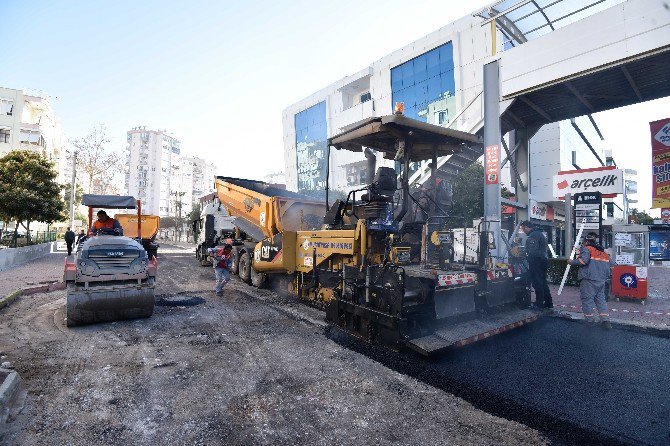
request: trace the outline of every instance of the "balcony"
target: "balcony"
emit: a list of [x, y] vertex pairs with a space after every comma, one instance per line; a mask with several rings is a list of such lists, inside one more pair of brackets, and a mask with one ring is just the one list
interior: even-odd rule
[[334, 129], [338, 129], [332, 134], [339, 133], [343, 127], [364, 119], [376, 116], [375, 107], [375, 100], [373, 99], [353, 106], [336, 114], [333, 119], [332, 125]]

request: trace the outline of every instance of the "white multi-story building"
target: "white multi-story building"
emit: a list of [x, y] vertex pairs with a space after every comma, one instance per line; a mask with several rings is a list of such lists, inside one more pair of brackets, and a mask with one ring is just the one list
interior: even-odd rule
[[[529, 2], [495, 2], [489, 7], [453, 22], [377, 60], [358, 72], [337, 81], [287, 107], [283, 112], [283, 135], [287, 189], [314, 195], [325, 195], [326, 165], [330, 166], [329, 189], [343, 192], [369, 181], [364, 154], [332, 149], [328, 164], [325, 159], [327, 141], [348, 126], [363, 119], [393, 114], [395, 103], [403, 102], [405, 116], [425, 122], [472, 133], [482, 133], [484, 122], [483, 67], [499, 56], [494, 56], [568, 24], [571, 20], [562, 20], [537, 28], [524, 21], [523, 15], [546, 16], [544, 12]], [[529, 127], [529, 199], [541, 209], [556, 203], [557, 212], [547, 212], [552, 220], [564, 207], [553, 198], [553, 176], [560, 171], [603, 166], [605, 161], [602, 149], [602, 136], [594, 120], [584, 117], [547, 124], [539, 130]], [[449, 183], [482, 154], [462, 152], [438, 161], [438, 176]], [[508, 8], [515, 11], [518, 24], [526, 33], [507, 23], [499, 23], [493, 35], [491, 25], [482, 26], [486, 17]], [[574, 11], [564, 11], [575, 6], [556, 1], [551, 6], [550, 16], [561, 17], [567, 13], [575, 20]], [[428, 162], [414, 167], [410, 181], [419, 183], [429, 177]], [[502, 115], [510, 105], [508, 101], [499, 105]], [[377, 165], [394, 165], [378, 156]], [[584, 9], [582, 17], [592, 13], [594, 4]], [[538, 224], [560, 227], [551, 221], [538, 221]], [[614, 3], [610, 1], [598, 6], [604, 8]], [[505, 185], [514, 192], [509, 181]], [[526, 4], [526, 9], [517, 9]]]
[[162, 130], [151, 130], [144, 127], [137, 127], [127, 132], [127, 142], [125, 184], [127, 193], [142, 200], [144, 213], [162, 216], [176, 216], [181, 212], [182, 217], [186, 216], [192, 209], [193, 202], [212, 191], [214, 183], [215, 166], [201, 158], [184, 156], [181, 152], [181, 144], [178, 139]]
[[6, 88], [0, 88], [0, 157], [13, 150], [29, 150], [38, 152], [54, 162], [59, 173], [59, 181], [64, 183], [66, 172], [64, 160], [67, 143], [60, 120], [51, 108], [50, 97], [44, 94]]
[[128, 193], [142, 200], [144, 213], [162, 216], [169, 216], [169, 207], [173, 192], [177, 192], [180, 185], [179, 177], [181, 169], [180, 141], [173, 136], [161, 130], [150, 130], [145, 127], [136, 127], [127, 132], [125, 185]]
[[192, 157], [187, 159], [193, 164], [193, 185], [192, 190], [193, 200], [196, 201], [201, 197], [211, 193], [214, 189], [215, 178], [217, 174], [217, 167], [212, 163], [208, 163], [205, 159], [198, 157]]

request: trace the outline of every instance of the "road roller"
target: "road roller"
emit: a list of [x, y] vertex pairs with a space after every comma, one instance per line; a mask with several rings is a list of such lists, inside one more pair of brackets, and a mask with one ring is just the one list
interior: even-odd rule
[[108, 217], [103, 224], [93, 222], [93, 209], [137, 209], [137, 234], [142, 234], [141, 201], [131, 196], [118, 196], [83, 194], [82, 203], [88, 207], [88, 234], [78, 242], [75, 253], [65, 259], [64, 280], [67, 288], [66, 323], [68, 327], [89, 324], [148, 317], [152, 315], [155, 302], [154, 291], [155, 279], [158, 265], [155, 256], [148, 255], [140, 240], [124, 236], [121, 226]]

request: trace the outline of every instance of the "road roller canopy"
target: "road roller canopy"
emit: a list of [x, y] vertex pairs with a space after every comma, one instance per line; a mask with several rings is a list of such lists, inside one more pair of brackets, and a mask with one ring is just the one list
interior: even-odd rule
[[102, 195], [88, 194], [84, 194], [82, 198], [82, 204], [89, 207], [111, 209], [137, 209], [137, 202], [135, 198], [131, 196]]
[[398, 142], [404, 140], [411, 143], [410, 161], [419, 161], [431, 159], [435, 150], [437, 157], [449, 155], [460, 152], [464, 146], [475, 147], [484, 145], [480, 136], [431, 124], [408, 118], [402, 115], [387, 115], [387, 116], [367, 118], [344, 128], [343, 132], [327, 140], [329, 145], [339, 149], [361, 152], [365, 147], [385, 153], [384, 157], [388, 159], [395, 159], [399, 147]]

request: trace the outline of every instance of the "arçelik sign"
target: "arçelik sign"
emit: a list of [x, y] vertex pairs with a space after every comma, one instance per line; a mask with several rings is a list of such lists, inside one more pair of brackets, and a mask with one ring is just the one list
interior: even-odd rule
[[568, 171], [562, 171], [554, 176], [553, 191], [554, 198], [563, 199], [566, 193], [574, 194], [584, 192], [599, 192], [605, 197], [614, 197], [615, 195], [623, 193], [624, 186], [623, 175], [623, 171], [613, 166], [606, 166], [597, 168]]
[[652, 208], [659, 208], [670, 207], [670, 117], [659, 121], [651, 122], [650, 127], [652, 151], [652, 167], [653, 171], [652, 180]]

